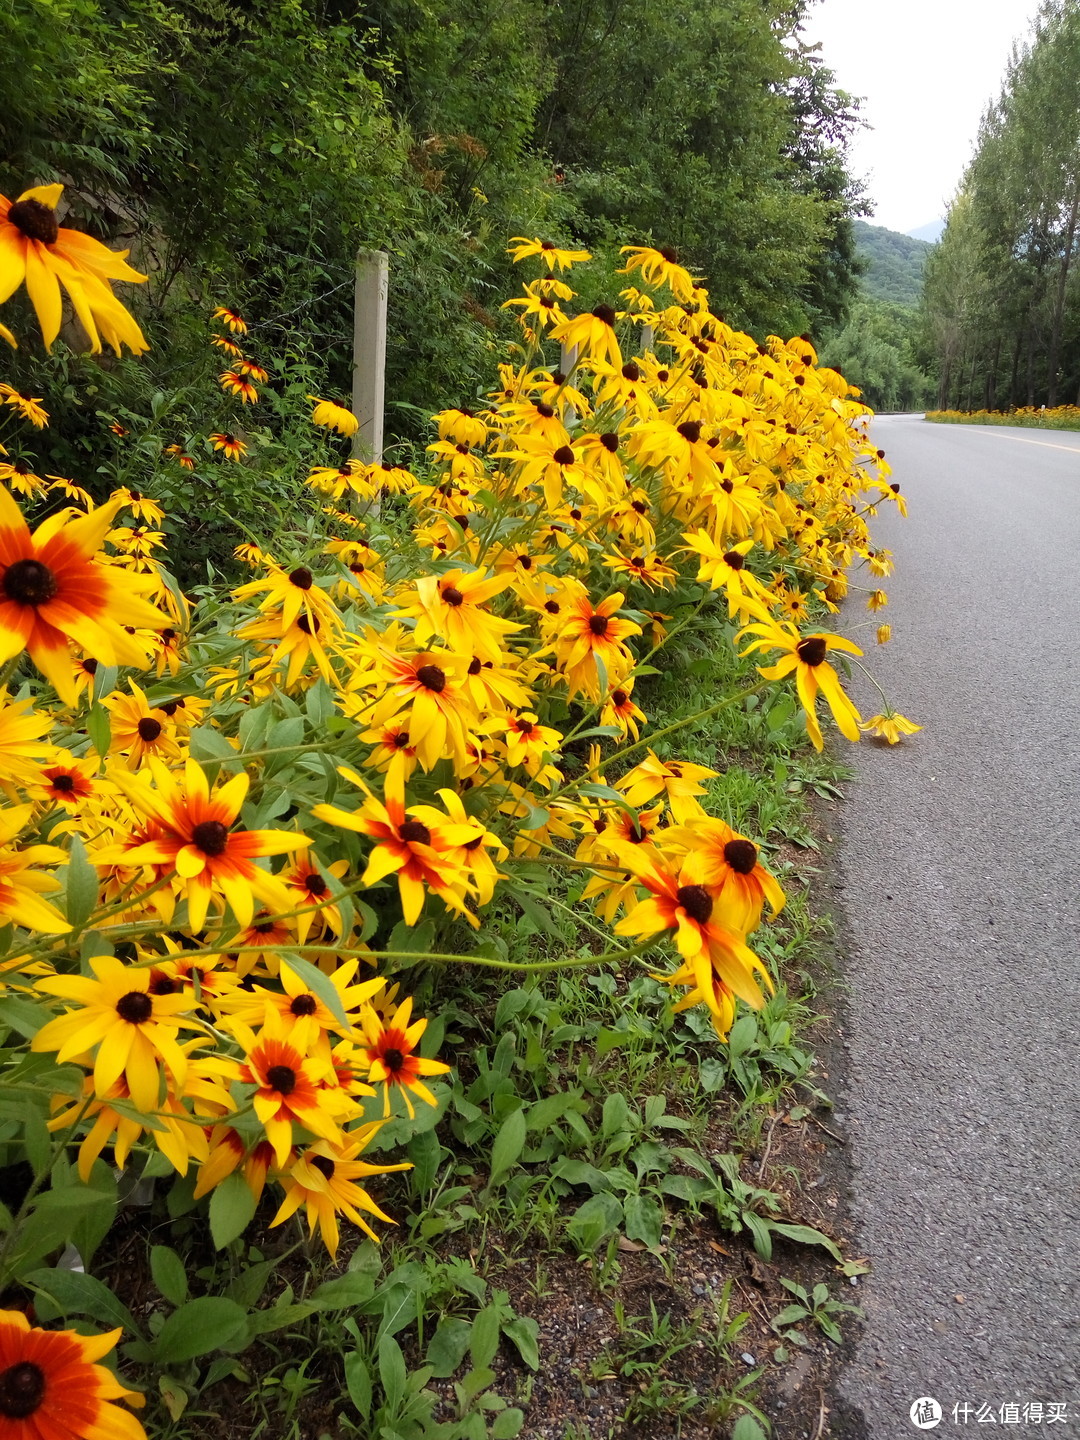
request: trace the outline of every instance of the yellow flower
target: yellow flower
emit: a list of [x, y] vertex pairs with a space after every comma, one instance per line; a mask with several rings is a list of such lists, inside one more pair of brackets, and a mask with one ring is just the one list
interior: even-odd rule
[[61, 889], [60, 883], [53, 877], [30, 868], [35, 865], [63, 863], [67, 858], [65, 852], [53, 846], [39, 844], [16, 850], [11, 844], [28, 823], [34, 808], [30, 803], [0, 811], [0, 920], [17, 924], [47, 934], [63, 933], [71, 929], [63, 916], [50, 904], [40, 898], [41, 894]]
[[860, 723], [860, 728], [864, 733], [884, 739], [891, 745], [898, 743], [903, 735], [911, 735], [920, 731], [922, 727], [908, 719], [898, 712], [888, 710]]
[[876, 641], [878, 645], [888, 644], [891, 639], [891, 626], [888, 624], [883, 624], [877, 628], [876, 635]]
[[89, 961], [94, 977], [62, 976], [36, 981], [37, 989], [76, 1002], [78, 1007], [47, 1023], [34, 1037], [31, 1048], [36, 1053], [57, 1051], [57, 1064], [64, 1064], [96, 1049], [93, 1071], [97, 1096], [105, 1098], [122, 1075], [137, 1109], [147, 1113], [157, 1108], [160, 1083], [159, 1061], [164, 1061], [177, 1084], [183, 1086], [187, 1071], [187, 1055], [177, 1042], [176, 1033], [190, 1004], [186, 996], [150, 993], [150, 970], [126, 966], [112, 956], [98, 956]]
[[334, 402], [320, 399], [309, 394], [308, 400], [313, 402], [315, 407], [312, 416], [312, 423], [321, 427], [332, 429], [343, 436], [350, 437], [359, 429], [359, 420], [349, 409]]
[[536, 238], [531, 240], [521, 236], [513, 237], [508, 252], [516, 263], [528, 258], [535, 257], [540, 258], [550, 271], [569, 268], [575, 263], [587, 261], [591, 258], [590, 253], [584, 250], [576, 250], [561, 248], [553, 242]]
[[41, 399], [22, 394], [7, 383], [0, 382], [0, 401], [15, 408], [22, 417], [30, 422], [37, 428], [43, 428], [48, 425], [49, 416], [42, 406]]
[[823, 739], [816, 715], [816, 699], [819, 690], [824, 694], [839, 728], [848, 740], [858, 741], [860, 715], [843, 689], [836, 671], [826, 658], [829, 650], [839, 650], [858, 656], [864, 653], [851, 641], [832, 633], [822, 632], [804, 636], [792, 625], [775, 621], [762, 606], [751, 604], [751, 612], [759, 617], [759, 623], [747, 624], [739, 633], [738, 639], [752, 638], [743, 652], [744, 656], [761, 649], [778, 649], [786, 652], [777, 663], [769, 667], [759, 667], [759, 672], [766, 680], [778, 680], [794, 672], [799, 698], [806, 715], [807, 730], [814, 747], [823, 750]]
[[93, 354], [101, 352], [101, 337], [120, 355], [123, 344], [137, 354], [150, 348], [135, 321], [113, 294], [109, 283], [116, 279], [143, 284], [148, 278], [125, 264], [128, 251], [114, 252], [85, 234], [59, 226], [56, 211], [64, 186], [56, 184], [34, 187], [22, 193], [14, 203], [0, 195], [0, 303], [8, 299], [25, 280], [29, 296], [38, 317], [46, 349], [50, 349], [60, 330], [62, 311], [62, 284], [90, 341]]
[[347, 1133], [348, 1137], [341, 1145], [321, 1140], [305, 1152], [281, 1178], [286, 1197], [270, 1225], [282, 1224], [304, 1204], [311, 1236], [317, 1228], [332, 1259], [336, 1259], [339, 1242], [338, 1212], [343, 1214], [375, 1241], [379, 1238], [360, 1212], [394, 1223], [375, 1203], [365, 1189], [355, 1182], [359, 1179], [413, 1168], [408, 1162], [374, 1166], [356, 1159], [380, 1128], [380, 1122], [373, 1122]]

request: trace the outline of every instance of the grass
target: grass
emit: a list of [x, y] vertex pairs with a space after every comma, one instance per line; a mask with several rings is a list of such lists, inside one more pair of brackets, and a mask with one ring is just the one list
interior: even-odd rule
[[[169, 1309], [139, 1258], [149, 1235], [187, 1255], [193, 1292], [226, 1293], [252, 1309], [265, 1333], [248, 1347], [163, 1372], [162, 1397], [170, 1412], [160, 1440], [210, 1440], [227, 1414], [233, 1440], [316, 1440], [391, 1435], [407, 1440], [500, 1440], [520, 1434], [562, 1440], [577, 1436], [725, 1436], [740, 1418], [740, 1440], [764, 1433], [768, 1390], [806, 1327], [830, 1336], [843, 1312], [827, 1214], [802, 1180], [823, 1147], [814, 1113], [829, 1103], [819, 1087], [811, 1041], [827, 926], [815, 910], [810, 887], [817, 847], [811, 800], [835, 798], [844, 775], [834, 760], [808, 750], [802, 721], [789, 697], [756, 696], [671, 736], [657, 748], [718, 769], [705, 807], [758, 840], [790, 896], [783, 914], [754, 937], [778, 989], [761, 1015], [743, 1014], [724, 1048], [701, 1010], [673, 1017], [649, 965], [528, 974], [518, 985], [490, 972], [414, 969], [409, 979], [423, 1011], [436, 1015], [424, 1042], [456, 1063], [434, 1111], [395, 1121], [381, 1143], [406, 1150], [415, 1169], [387, 1181], [377, 1198], [401, 1223], [379, 1249], [348, 1228], [338, 1266], [282, 1228], [214, 1252], [194, 1222], [161, 1202], [116, 1231], [114, 1285], [151, 1333]], [[638, 697], [655, 730], [707, 707], [740, 674], [726, 623], [716, 619], [690, 647], [675, 648], [666, 673], [639, 685]], [[604, 946], [569, 887], [562, 908], [503, 904], [496, 949], [512, 961], [595, 952]], [[793, 1297], [808, 1313], [793, 1321]]]

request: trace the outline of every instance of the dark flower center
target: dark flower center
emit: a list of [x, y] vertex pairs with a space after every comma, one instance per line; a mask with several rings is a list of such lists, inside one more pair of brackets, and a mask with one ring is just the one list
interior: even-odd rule
[[535, 402], [535, 408], [539, 415], [545, 418], [552, 418], [555, 414], [554, 408], [543, 402]]
[[607, 631], [609, 624], [609, 618], [600, 614], [595, 614], [590, 617], [588, 623], [589, 629], [595, 636], [603, 636]]
[[3, 591], [9, 599], [19, 604], [35, 606], [44, 604], [53, 599], [58, 589], [56, 578], [51, 569], [37, 560], [25, 559], [16, 562], [7, 568], [3, 577]]
[[137, 723], [137, 731], [140, 738], [145, 742], [152, 742], [158, 739], [162, 732], [162, 723], [150, 717], [144, 717]]
[[82, 668], [85, 673], [91, 676], [95, 676], [99, 666], [99, 662], [92, 657], [86, 657], [80, 663]]
[[310, 1015], [316, 1012], [317, 1006], [317, 1000], [310, 994], [301, 994], [293, 999], [290, 1005], [290, 1013], [297, 1017]]
[[383, 1052], [381, 1057], [384, 1065], [389, 1072], [396, 1073], [402, 1069], [404, 1064], [404, 1057], [401, 1050], [393, 1047], [387, 1049]]
[[556, 614], [560, 613], [561, 608], [557, 601], [549, 600], [544, 603], [544, 610], [551, 614]]
[[471, 676], [480, 673], [482, 668], [482, 663], [479, 657], [473, 657], [469, 665], [467, 673]]
[[[157, 707], [170, 718], [175, 714], [180, 705], [180, 701], [171, 701], [163, 703]], [[153, 738], [144, 736], [143, 738]]]
[[664, 384], [670, 377], [670, 372], [666, 369], [661, 369], [657, 371], [657, 381]]
[[306, 876], [305, 887], [310, 895], [317, 896], [321, 896], [327, 892], [328, 886], [326, 880], [316, 872]]
[[461, 606], [464, 602], [464, 595], [459, 589], [453, 586], [448, 586], [441, 591], [444, 602], [453, 607]]
[[521, 735], [527, 737], [532, 734], [535, 728], [536, 728], [532, 722], [524, 719], [518, 720], [518, 730]]
[[310, 636], [316, 634], [319, 629], [319, 620], [315, 617], [310, 617], [306, 614], [301, 614], [297, 619], [297, 627], [304, 633]]
[[639, 380], [641, 376], [640, 368], [635, 361], [629, 361], [624, 364], [622, 368], [622, 377], [631, 382], [635, 382]]
[[532, 569], [533, 561], [531, 556], [524, 554], [517, 557], [516, 563], [525, 571]]
[[701, 422], [697, 421], [687, 421], [680, 423], [677, 427], [678, 433], [690, 443], [695, 443], [700, 439], [701, 431]]
[[398, 832], [400, 838], [408, 843], [417, 843], [427, 845], [431, 844], [431, 834], [429, 829], [420, 821], [413, 819], [407, 819], [400, 826]]
[[631, 502], [631, 507], [637, 514], [642, 515], [646, 514], [649, 508], [648, 503], [640, 499]]
[[55, 244], [58, 238], [59, 226], [55, 210], [36, 199], [26, 199], [17, 202], [10, 207], [7, 218], [14, 225], [28, 238], [49, 245]]
[[446, 676], [444, 671], [438, 666], [431, 664], [426, 664], [418, 668], [416, 675], [419, 682], [427, 689], [439, 693], [444, 691], [446, 683]]
[[397, 733], [392, 737], [390, 742], [394, 748], [399, 750], [407, 748], [409, 744], [409, 737], [407, 732], [402, 731]]
[[726, 564], [731, 568], [737, 571], [745, 567], [745, 557], [737, 551], [733, 550], [724, 554], [723, 558]]
[[704, 886], [694, 884], [680, 887], [677, 892], [677, 897], [679, 904], [693, 920], [700, 924], [707, 923], [712, 913], [713, 905], [712, 899]]
[[725, 844], [723, 853], [726, 863], [738, 874], [747, 875], [751, 873], [755, 867], [758, 855], [757, 848], [752, 842], [746, 839], [733, 839]]
[[613, 454], [617, 452], [619, 445], [619, 437], [617, 433], [613, 432], [606, 432], [600, 435], [600, 442], [607, 451]]
[[734, 487], [734, 483], [729, 479], [725, 479], [720, 482], [720, 488], [725, 491], [725, 493], [729, 494], [733, 493]]
[[125, 1021], [132, 1024], [141, 1024], [150, 1019], [153, 1009], [153, 1001], [146, 992], [132, 991], [121, 997], [116, 1004], [116, 1013]]
[[592, 316], [610, 327], [614, 326], [616, 318], [616, 311], [610, 306], [602, 303], [596, 306], [591, 312]]
[[308, 568], [301, 566], [291, 571], [288, 578], [293, 585], [305, 591], [311, 589], [314, 582], [314, 578], [312, 573]]
[[[0, 1375], [0, 1416], [12, 1420], [25, 1420], [40, 1407], [45, 1395], [46, 1377], [41, 1368], [32, 1362], [24, 1361], [7, 1368]], [[24, 206], [38, 202], [22, 202]], [[12, 206], [12, 212], [18, 207]], [[43, 211], [47, 207], [39, 206]]]
[[334, 1161], [328, 1157], [320, 1156], [316, 1156], [311, 1159], [312, 1166], [316, 1169], [328, 1180], [333, 1178], [336, 1166]]
[[825, 639], [821, 637], [811, 637], [800, 642], [796, 647], [798, 658], [804, 663], [812, 667], [819, 665], [826, 659], [827, 645]]
[[554, 453], [553, 458], [555, 462], [561, 465], [566, 466], [574, 463], [575, 456], [572, 448], [568, 446], [560, 446]]
[[182, 988], [179, 982], [171, 977], [160, 973], [152, 976], [149, 985], [148, 993], [152, 995], [167, 995], [179, 992]]
[[51, 788], [55, 791], [71, 793], [74, 790], [75, 784], [73, 777], [69, 774], [62, 773], [52, 777], [51, 784]]
[[228, 841], [228, 829], [221, 821], [209, 820], [201, 822], [194, 827], [192, 834], [192, 843], [206, 855], [213, 857], [220, 855], [226, 850]]
[[665, 246], [660, 248], [659, 252], [664, 259], [670, 264], [678, 264], [677, 253], [674, 247], [669, 246]]
[[267, 1070], [266, 1077], [270, 1088], [283, 1096], [287, 1096], [292, 1093], [296, 1085], [296, 1073], [291, 1067], [284, 1065], [274, 1065]]
[[620, 689], [616, 689], [612, 694], [612, 701], [616, 707], [621, 707], [626, 704], [629, 699], [628, 693], [624, 690]]

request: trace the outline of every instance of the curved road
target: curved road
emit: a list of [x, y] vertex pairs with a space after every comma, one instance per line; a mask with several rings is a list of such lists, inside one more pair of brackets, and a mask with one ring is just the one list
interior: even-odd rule
[[[873, 521], [875, 540], [896, 554], [888, 609], [877, 617], [893, 624], [892, 644], [875, 648], [872, 628], [856, 630], [893, 705], [926, 728], [897, 747], [849, 749], [859, 780], [848, 788], [837, 860], [847, 931], [849, 1081], [839, 1109], [851, 1140], [857, 1242], [875, 1268], [859, 1294], [867, 1321], [839, 1388], [842, 1400], [864, 1417], [851, 1428], [872, 1440], [916, 1435], [908, 1410], [918, 1397], [934, 1397], [944, 1411], [937, 1435], [1021, 1433], [1080, 1438], [1080, 566], [1080, 432], [934, 425], [913, 417], [881, 417], [873, 429], [912, 508], [906, 522], [889, 506]], [[852, 684], [864, 715], [881, 708], [869, 685]]]

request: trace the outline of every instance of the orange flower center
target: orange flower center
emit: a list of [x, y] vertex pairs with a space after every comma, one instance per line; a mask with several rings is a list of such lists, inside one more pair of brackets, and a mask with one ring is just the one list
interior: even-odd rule
[[192, 834], [192, 843], [205, 854], [211, 857], [219, 856], [227, 849], [228, 829], [222, 822], [214, 820], [202, 821], [194, 827]]
[[757, 862], [757, 848], [751, 841], [744, 839], [734, 839], [725, 844], [723, 854], [726, 862], [737, 874], [748, 875], [753, 871]]
[[40, 561], [32, 559], [18, 560], [6, 569], [2, 582], [4, 592], [9, 599], [19, 604], [34, 606], [42, 605], [53, 599], [57, 592], [57, 582], [53, 571]]
[[36, 199], [24, 199], [10, 206], [7, 217], [9, 222], [17, 227], [27, 238], [49, 245], [54, 244], [58, 237], [59, 227], [55, 210]]
[[120, 1018], [131, 1024], [140, 1025], [150, 1019], [153, 1009], [153, 1001], [146, 992], [138, 991], [132, 991], [121, 997], [117, 1002], [115, 1008]]
[[46, 1386], [45, 1374], [39, 1366], [30, 1361], [23, 1361], [7, 1368], [0, 1375], [0, 1416], [12, 1420], [25, 1420], [39, 1408], [44, 1398]]

